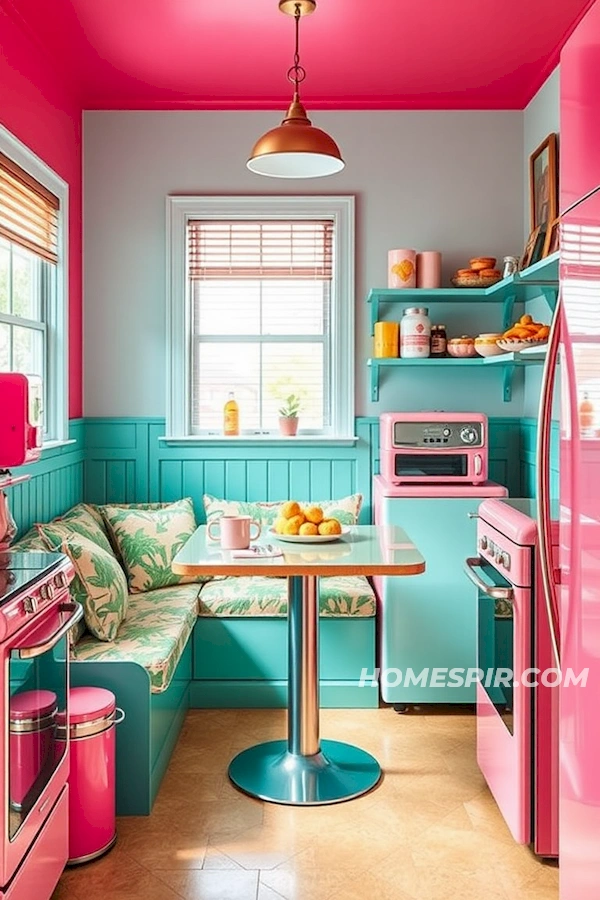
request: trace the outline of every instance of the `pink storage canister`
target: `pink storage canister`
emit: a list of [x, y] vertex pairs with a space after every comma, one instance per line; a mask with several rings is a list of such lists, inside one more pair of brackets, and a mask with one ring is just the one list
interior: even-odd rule
[[417, 254], [416, 263], [417, 288], [438, 289], [441, 285], [441, 276], [442, 254], [438, 251], [424, 251]]
[[[114, 694], [106, 689], [93, 687], [75, 687], [70, 690], [69, 697], [70, 766], [69, 783], [69, 866], [91, 861], [111, 849], [116, 840], [115, 725], [124, 719], [124, 712], [117, 708]], [[64, 741], [66, 737], [64, 714], [58, 724], [58, 738]]]
[[388, 287], [393, 289], [400, 288], [412, 288], [416, 287], [416, 251], [411, 249], [397, 249], [388, 251]]
[[10, 804], [15, 809], [20, 810], [26, 800], [27, 796], [47, 766], [54, 758], [54, 748], [57, 706], [57, 697], [54, 692], [46, 690], [32, 690], [14, 694], [10, 699], [10, 750], [9, 760], [10, 782]]

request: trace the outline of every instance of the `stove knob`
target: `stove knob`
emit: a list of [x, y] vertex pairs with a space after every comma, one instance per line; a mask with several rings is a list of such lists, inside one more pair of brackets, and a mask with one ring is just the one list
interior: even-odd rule
[[54, 597], [54, 587], [51, 583], [41, 584], [40, 590], [40, 594], [41, 598], [45, 601], [50, 600]]
[[443, 436], [445, 437], [449, 437], [451, 434], [451, 429], [447, 427], [446, 426], [443, 430]]
[[23, 602], [25, 612], [28, 614], [32, 614], [36, 612], [38, 607], [37, 599], [33, 596], [26, 595]]
[[461, 439], [464, 443], [469, 444], [473, 444], [477, 439], [477, 431], [471, 426], [466, 426], [461, 429], [460, 434]]
[[510, 571], [511, 565], [511, 559], [510, 555], [506, 552], [505, 551], [502, 555], [502, 559], [501, 561], [503, 566], [509, 571]]
[[68, 586], [69, 582], [68, 576], [64, 572], [60, 572], [54, 576], [54, 582], [55, 585], [60, 588]]
[[485, 551], [488, 547], [488, 540], [486, 536], [482, 536], [480, 539], [479, 543], [480, 549]]

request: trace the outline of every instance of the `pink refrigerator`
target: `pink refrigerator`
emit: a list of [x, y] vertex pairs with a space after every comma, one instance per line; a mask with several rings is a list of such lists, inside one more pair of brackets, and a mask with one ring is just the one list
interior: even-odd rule
[[[560, 296], [550, 340], [543, 381], [538, 441], [538, 496], [540, 543], [547, 609], [555, 637], [555, 650], [562, 676], [560, 692], [560, 809], [559, 820], [560, 900], [598, 900], [600, 894], [600, 88], [600, 0], [596, 1], [565, 45], [561, 58], [560, 209]], [[559, 569], [552, 569], [549, 559], [548, 452], [551, 422], [552, 386], [555, 377], [560, 386], [560, 533]]]

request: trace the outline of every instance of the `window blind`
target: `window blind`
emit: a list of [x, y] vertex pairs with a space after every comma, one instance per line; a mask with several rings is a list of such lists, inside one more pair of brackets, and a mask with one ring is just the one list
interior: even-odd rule
[[276, 220], [258, 221], [191, 220], [188, 224], [188, 255], [189, 277], [193, 280], [248, 278], [275, 279], [309, 279], [332, 280], [333, 220], [297, 221]]
[[56, 264], [58, 259], [58, 223], [59, 201], [57, 197], [5, 155], [0, 152], [0, 235], [52, 263]]

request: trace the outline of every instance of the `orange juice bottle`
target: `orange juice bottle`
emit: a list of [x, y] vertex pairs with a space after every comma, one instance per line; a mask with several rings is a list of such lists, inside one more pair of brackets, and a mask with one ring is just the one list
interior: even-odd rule
[[584, 392], [582, 401], [580, 402], [578, 411], [579, 415], [579, 422], [581, 430], [585, 430], [592, 427], [594, 423], [594, 406], [587, 392]]
[[228, 399], [224, 407], [224, 435], [229, 436], [234, 436], [239, 435], [239, 408], [234, 396], [234, 392], [229, 392]]

